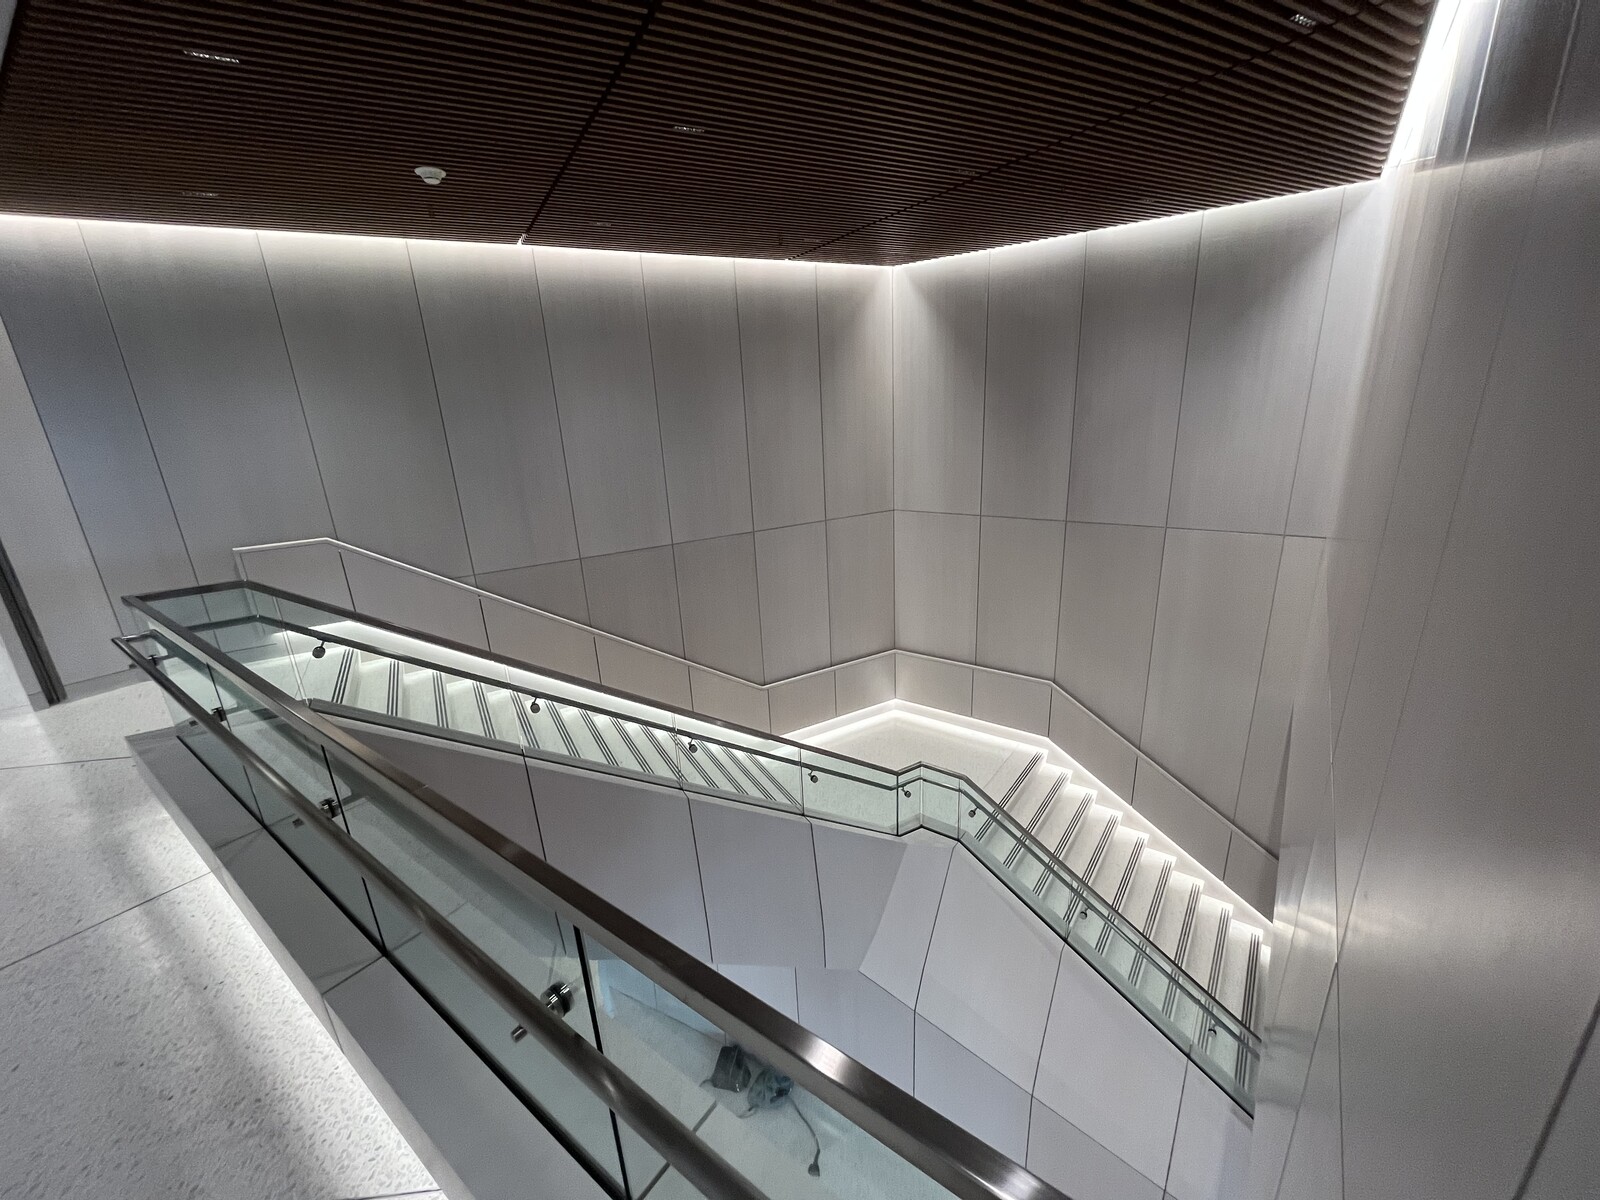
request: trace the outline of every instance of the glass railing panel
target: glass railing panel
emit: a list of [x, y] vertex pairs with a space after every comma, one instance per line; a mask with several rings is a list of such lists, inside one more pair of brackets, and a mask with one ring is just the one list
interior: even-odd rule
[[918, 804], [914, 811], [903, 804], [900, 816], [900, 833], [921, 826], [958, 837], [965, 821], [970, 821], [968, 810], [973, 808], [977, 798], [970, 793], [970, 787], [962, 777], [927, 764], [919, 764], [910, 772], [921, 784], [913, 791]]
[[[594, 932], [583, 931], [582, 943], [594, 984], [601, 1050], [627, 1071], [737, 1171], [769, 1196], [865, 1197], [874, 1200], [935, 1200], [951, 1194], [829, 1105], [742, 1049], [731, 1034], [685, 1005], [615, 955]], [[649, 1196], [678, 1195], [659, 1155], [633, 1137], [623, 1135], [624, 1157], [631, 1182], [659, 1180], [649, 1191]]]
[[846, 761], [825, 752], [806, 749], [800, 752], [800, 773], [802, 801], [807, 815], [885, 833], [899, 832], [899, 815], [902, 809], [899, 780], [896, 773]]
[[[480, 851], [439, 818], [420, 811], [386, 788], [374, 788], [331, 747], [327, 752], [344, 819], [351, 835], [462, 935], [593, 1046], [597, 1039], [573, 929], [550, 909], [486, 869]], [[608, 1107], [575, 1081], [539, 1040], [517, 1031], [519, 1023], [419, 929], [413, 917], [377, 893], [374, 904], [386, 949], [501, 1068], [514, 1077], [590, 1161], [603, 1167], [609, 1177], [620, 1182], [617, 1145]]]

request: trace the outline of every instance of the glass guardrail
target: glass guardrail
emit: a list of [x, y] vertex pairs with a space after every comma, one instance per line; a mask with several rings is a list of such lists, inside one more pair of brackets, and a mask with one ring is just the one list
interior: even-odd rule
[[619, 695], [528, 668], [481, 650], [451, 647], [383, 622], [258, 585], [229, 583], [129, 600], [155, 624], [187, 631], [291, 697], [334, 712], [556, 760], [562, 760], [882, 833], [903, 834], [922, 827], [958, 840], [1247, 1111], [1251, 1111], [1261, 1041], [1251, 1029], [965, 776], [922, 763], [897, 772], [825, 750]]
[[159, 628], [117, 641], [126, 655], [163, 688], [184, 742], [575, 1157], [614, 1197], [699, 1196], [744, 1200], [810, 1195], [895, 1200], [1066, 1200], [1055, 1189], [752, 997], [532, 855], [487, 852], [490, 831], [308, 710], [287, 703], [248, 671], [178, 632]]

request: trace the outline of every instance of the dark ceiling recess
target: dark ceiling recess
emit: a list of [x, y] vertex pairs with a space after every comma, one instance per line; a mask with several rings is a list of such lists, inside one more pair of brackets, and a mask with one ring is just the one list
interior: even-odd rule
[[[280, 0], [270, 4], [206, 0], [21, 0], [0, 80], [0, 210], [149, 221], [872, 263], [898, 263], [1361, 179], [1378, 173], [1387, 154], [1425, 32], [1430, 0], [1336, 0], [1033, 4], [584, 3]], [[446, 170], [444, 185], [428, 188], [412, 172], [423, 164]]]

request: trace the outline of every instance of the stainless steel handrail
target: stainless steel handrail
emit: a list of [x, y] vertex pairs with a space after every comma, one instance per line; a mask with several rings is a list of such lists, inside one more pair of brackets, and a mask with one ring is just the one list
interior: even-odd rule
[[485, 865], [501, 865], [498, 875], [520, 887], [532, 887], [535, 898], [578, 926], [597, 929], [607, 949], [752, 1050], [962, 1200], [1064, 1200], [1063, 1194], [1022, 1166], [808, 1030], [738, 987], [724, 976], [407, 773], [301, 701], [287, 695], [137, 596], [124, 601], [266, 709], [304, 731], [372, 785], [402, 799], [412, 799], [492, 853]]
[[[408, 638], [426, 641], [448, 650], [522, 671], [533, 671], [528, 663], [494, 651], [460, 642], [440, 635], [425, 634], [380, 618], [296, 594], [272, 585], [249, 580], [236, 580], [166, 590], [121, 598], [125, 605], [139, 608], [142, 601], [155, 601], [230, 591], [254, 590], [310, 608], [317, 608], [341, 618], [365, 624]], [[781, 735], [749, 729], [734, 723], [681, 708], [668, 702], [629, 693], [620, 689], [539, 666], [535, 672], [585, 690], [599, 690], [612, 693], [627, 701], [663, 710], [691, 720], [736, 731], [742, 734], [816, 754], [817, 748]], [[833, 757], [873, 771], [883, 772], [886, 768], [839, 752], [827, 751]]]
[[188, 713], [191, 719], [217, 738], [277, 792], [313, 832], [393, 904], [417, 921], [451, 960], [486, 991], [581, 1082], [703, 1193], [729, 1200], [767, 1200], [761, 1192], [711, 1150], [657, 1101], [488, 955], [470, 942], [442, 915], [316, 805], [285, 780], [276, 769], [178, 686], [132, 643], [155, 635], [142, 634], [115, 638], [112, 642]]

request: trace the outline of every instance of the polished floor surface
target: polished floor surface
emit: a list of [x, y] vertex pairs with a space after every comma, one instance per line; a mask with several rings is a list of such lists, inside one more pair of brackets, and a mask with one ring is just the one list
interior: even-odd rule
[[0, 1197], [34, 1200], [349, 1200], [385, 1197], [438, 1200], [442, 1193], [223, 890], [139, 778], [123, 738], [171, 722], [153, 684], [119, 689], [36, 713], [24, 708], [0, 713]]

